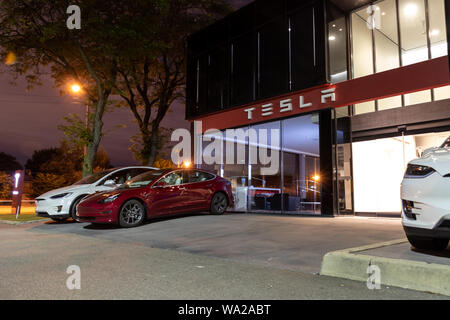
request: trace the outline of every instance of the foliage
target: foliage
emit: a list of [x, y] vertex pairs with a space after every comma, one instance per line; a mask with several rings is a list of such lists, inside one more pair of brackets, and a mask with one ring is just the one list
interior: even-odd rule
[[46, 162], [53, 157], [57, 155], [59, 151], [58, 148], [46, 148], [48, 149], [35, 150], [33, 153], [31, 158], [27, 160], [27, 161], [25, 165], [25, 169], [29, 171], [33, 176], [36, 176], [40, 171], [40, 167]]
[[155, 161], [154, 161], [152, 166], [157, 168], [164, 169], [169, 169], [176, 168], [176, 165], [170, 160], [166, 160], [159, 157], [157, 157]]
[[33, 180], [32, 187], [32, 197], [37, 197], [42, 194], [51, 190], [59, 188], [71, 184], [69, 180], [67, 180], [65, 176], [57, 174], [49, 173], [38, 173]]
[[16, 170], [20, 170], [22, 169], [22, 165], [18, 162], [14, 156], [4, 153], [5, 152], [0, 152], [0, 171], [12, 172]]
[[223, 0], [169, 0], [157, 2], [147, 1], [140, 1], [137, 12], [133, 15], [133, 21], [126, 26], [136, 31], [127, 43], [133, 50], [133, 54], [119, 57], [117, 66], [118, 76], [114, 89], [121, 96], [136, 119], [139, 129], [139, 137], [133, 137], [133, 154], [144, 164], [152, 163], [161, 149], [162, 138], [160, 124], [168, 112], [171, 105], [177, 100], [183, 101], [184, 93], [186, 62], [186, 42], [188, 35], [198, 30], [231, 11], [231, 7]]
[[[68, 143], [63, 141], [59, 147], [39, 150], [35, 151], [32, 156], [27, 162], [27, 169], [31, 170], [33, 178], [31, 196], [36, 197], [43, 193], [53, 189], [69, 185], [81, 179], [82, 175], [83, 151], [75, 146], [70, 147]], [[93, 170], [95, 172], [101, 171], [112, 167], [108, 156], [105, 150], [99, 149], [96, 154], [94, 161]]]
[[4, 172], [0, 172], [0, 199], [9, 199], [11, 198], [11, 194], [13, 187], [14, 184], [14, 180], [12, 176]]

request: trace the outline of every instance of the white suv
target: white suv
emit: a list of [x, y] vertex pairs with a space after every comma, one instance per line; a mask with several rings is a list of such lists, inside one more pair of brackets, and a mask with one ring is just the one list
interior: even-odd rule
[[450, 136], [441, 147], [428, 149], [424, 153], [421, 158], [413, 160], [408, 164], [401, 186], [402, 211], [402, 224], [409, 242], [415, 247], [419, 249], [443, 249], [447, 248], [450, 237]]
[[147, 171], [157, 169], [152, 167], [137, 166], [127, 167], [111, 169], [88, 176], [77, 182], [72, 185], [50, 191], [36, 198], [36, 207], [35, 212], [37, 216], [48, 217], [56, 221], [63, 221], [71, 217], [76, 221], [76, 207], [81, 200], [88, 195], [97, 192], [111, 190], [121, 185], [130, 179], [138, 175]]

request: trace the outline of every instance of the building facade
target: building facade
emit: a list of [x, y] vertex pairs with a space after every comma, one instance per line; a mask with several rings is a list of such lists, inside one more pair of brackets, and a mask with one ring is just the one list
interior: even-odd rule
[[[223, 131], [222, 140], [233, 141], [236, 145], [233, 150], [224, 148], [224, 159], [231, 151], [234, 157], [242, 150], [242, 157], [233, 162], [216, 163], [196, 161], [197, 165], [216, 172], [232, 182], [236, 201], [233, 209], [238, 211], [325, 215], [359, 214], [368, 215], [399, 215], [401, 211], [400, 184], [407, 162], [420, 155], [424, 149], [438, 145], [450, 135], [450, 84], [446, 14], [450, 0], [384, 0], [378, 1], [344, 0], [286, 0], [280, 1], [258, 0], [191, 36], [188, 41], [188, 61], [186, 118], [192, 121], [201, 121], [201, 127], [194, 130], [194, 143], [203, 149], [209, 148], [200, 134], [210, 135], [209, 141], [220, 138], [211, 129]], [[261, 153], [275, 155], [279, 164], [274, 173], [266, 174], [260, 168], [265, 166], [254, 159]], [[256, 142], [248, 136], [226, 136], [226, 129], [242, 129], [241, 133], [256, 132]], [[264, 139], [258, 134], [274, 131], [280, 133]]]

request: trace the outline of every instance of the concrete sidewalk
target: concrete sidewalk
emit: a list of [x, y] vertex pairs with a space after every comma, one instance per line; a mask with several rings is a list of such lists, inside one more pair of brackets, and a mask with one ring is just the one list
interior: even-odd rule
[[365, 281], [369, 278], [368, 269], [369, 266], [375, 266], [379, 268], [380, 283], [384, 285], [435, 293], [450, 296], [450, 249], [442, 251], [414, 250], [406, 239], [397, 240], [373, 244], [371, 245], [336, 251], [328, 253], [324, 256], [320, 274], [330, 276], [360, 281]]

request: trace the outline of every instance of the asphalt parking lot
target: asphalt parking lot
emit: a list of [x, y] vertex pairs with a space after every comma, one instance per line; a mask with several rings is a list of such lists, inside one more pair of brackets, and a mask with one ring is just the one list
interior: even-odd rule
[[69, 222], [60, 224], [50, 222], [34, 227], [30, 231], [79, 235], [125, 243], [138, 243], [144, 246], [165, 249], [172, 249], [195, 254], [224, 258], [236, 261], [302, 272], [319, 273], [323, 255], [327, 252], [337, 250], [397, 239], [405, 237], [399, 219], [362, 218], [358, 217], [321, 218], [313, 217], [260, 215], [254, 214], [229, 214], [218, 216], [199, 214], [150, 221], [139, 227], [131, 229], [118, 228], [114, 226], [95, 226], [90, 224]]
[[[193, 215], [153, 221], [135, 229], [120, 229], [112, 226], [96, 227], [87, 224], [42, 222], [18, 225], [0, 224], [0, 299], [228, 299], [431, 299], [449, 299], [441, 295], [384, 286], [377, 290], [369, 290], [365, 282], [356, 281], [318, 275], [323, 252], [402, 237], [400, 222], [396, 220], [382, 219], [285, 217], [242, 214], [228, 214], [223, 216]], [[66, 284], [70, 277], [67, 271], [70, 266], [79, 266], [81, 283], [79, 290], [70, 290]]]

